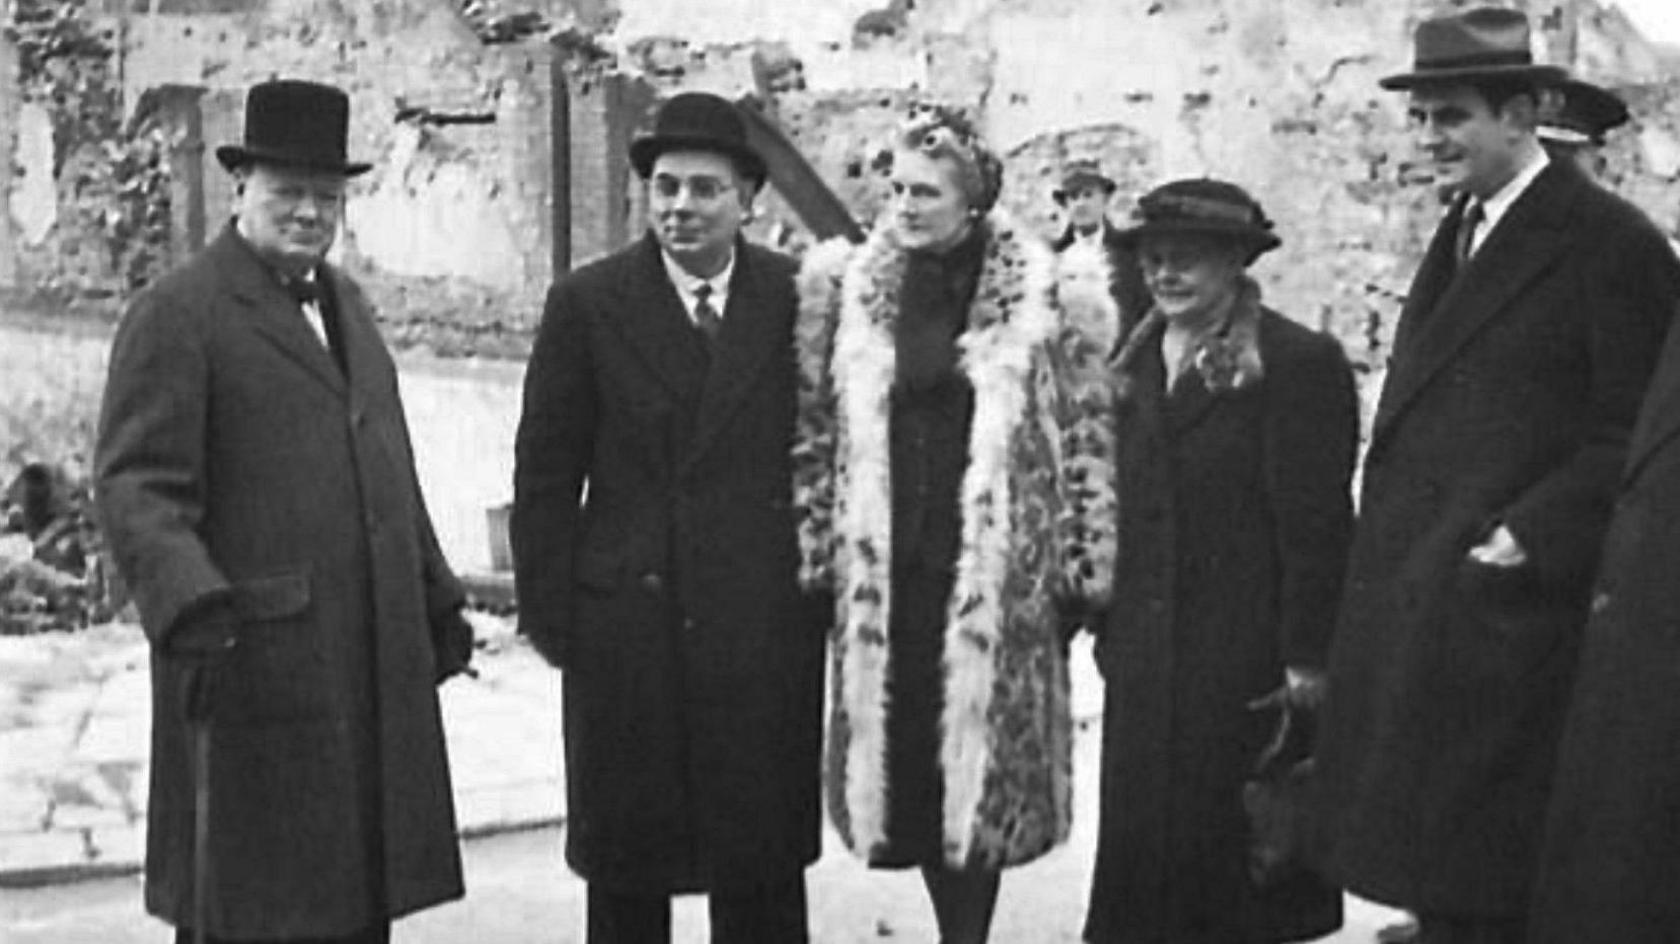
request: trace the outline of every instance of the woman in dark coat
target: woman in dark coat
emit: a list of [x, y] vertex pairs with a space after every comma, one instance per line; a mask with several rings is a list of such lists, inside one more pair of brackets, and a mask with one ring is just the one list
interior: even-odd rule
[[1120, 389], [1118, 454], [1119, 548], [1112, 608], [1098, 626], [1097, 659], [1106, 682], [1100, 836], [1085, 937], [1095, 944], [1241, 944], [1317, 937], [1340, 926], [1340, 895], [1306, 872], [1260, 892], [1248, 872], [1249, 833], [1241, 789], [1278, 720], [1275, 712], [1250, 707], [1272, 692], [1302, 708], [1318, 698], [1351, 526], [1350, 479], [1357, 437], [1357, 401], [1348, 365], [1337, 341], [1308, 330], [1260, 304], [1258, 287], [1243, 270], [1279, 242], [1257, 202], [1235, 185], [1206, 179], [1172, 182], [1146, 195], [1123, 239], [1137, 248], [1155, 305], [1128, 336], [1116, 358]]

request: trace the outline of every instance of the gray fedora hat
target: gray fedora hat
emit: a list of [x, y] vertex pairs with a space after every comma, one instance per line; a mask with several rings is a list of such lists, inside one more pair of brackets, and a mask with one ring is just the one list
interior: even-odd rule
[[1527, 79], [1542, 85], [1558, 83], [1567, 77], [1567, 71], [1558, 66], [1538, 64], [1533, 59], [1528, 19], [1522, 12], [1503, 8], [1478, 7], [1463, 11], [1426, 19], [1419, 23], [1414, 34], [1415, 47], [1412, 71], [1389, 76], [1378, 80], [1381, 87], [1392, 90], [1405, 90], [1419, 85], [1469, 81], [1493, 78]]

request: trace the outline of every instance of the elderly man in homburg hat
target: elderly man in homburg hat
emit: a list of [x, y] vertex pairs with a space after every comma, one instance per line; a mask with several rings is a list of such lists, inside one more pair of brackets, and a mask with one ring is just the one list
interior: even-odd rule
[[734, 105], [714, 95], [687, 92], [663, 104], [652, 133], [631, 143], [630, 162], [647, 184], [648, 232], [637, 244], [564, 276], [550, 291], [530, 362], [518, 435], [512, 527], [522, 633], [561, 671], [568, 788], [567, 862], [587, 881], [589, 942], [662, 942], [670, 939], [670, 894], [708, 892], [713, 941], [772, 944], [807, 940], [803, 870], [819, 852], [818, 791], [824, 638], [833, 602], [801, 597], [790, 466], [795, 404], [794, 263], [740, 236], [767, 171]]
[[1117, 188], [1116, 181], [1104, 174], [1097, 160], [1081, 159], [1068, 162], [1061, 183], [1052, 193], [1052, 199], [1066, 211], [1068, 223], [1061, 235], [1052, 243], [1052, 249], [1059, 254], [1081, 247], [1098, 255], [1106, 263], [1111, 296], [1118, 307], [1123, 325], [1127, 328], [1141, 318], [1151, 305], [1134, 249], [1121, 244], [1117, 230], [1108, 219], [1107, 206]]
[[218, 148], [217, 158], [235, 177], [234, 219], [205, 251], [134, 298], [113, 341], [96, 457], [97, 510], [153, 645], [153, 737], [145, 905], [189, 940], [385, 942], [392, 918], [463, 894], [450, 783], [434, 683], [466, 667], [472, 631], [459, 612], [463, 594], [439, 548], [417, 481], [393, 364], [359, 287], [324, 257], [336, 234], [347, 180], [370, 166], [345, 160], [349, 100], [333, 86], [289, 80], [260, 83], [248, 92], [244, 143]]
[[1571, 163], [1549, 162], [1536, 136], [1537, 101], [1563, 72], [1531, 61], [1527, 18], [1515, 10], [1477, 8], [1425, 20], [1417, 28], [1414, 70], [1382, 80], [1383, 87], [1407, 91], [1418, 144], [1457, 197], [1437, 230], [1409, 290], [1365, 458], [1361, 509], [1333, 648], [1320, 758], [1336, 835], [1335, 872], [1356, 893], [1418, 912], [1424, 942], [1519, 942], [1534, 877], [1543, 814], [1599, 548], [1631, 428], [1680, 293], [1680, 273], [1659, 232], [1637, 209], [1595, 185]]

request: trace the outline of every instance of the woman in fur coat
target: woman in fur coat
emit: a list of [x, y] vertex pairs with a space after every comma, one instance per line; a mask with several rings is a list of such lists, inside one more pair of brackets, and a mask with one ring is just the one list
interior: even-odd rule
[[1122, 242], [1136, 249], [1155, 305], [1130, 333], [1118, 354], [1120, 538], [1112, 607], [1097, 627], [1097, 658], [1106, 686], [1098, 848], [1085, 939], [1093, 944], [1251, 944], [1322, 936], [1341, 924], [1340, 894], [1308, 871], [1252, 878], [1243, 785], [1279, 720], [1271, 705], [1312, 706], [1323, 688], [1322, 666], [1334, 621], [1351, 527], [1350, 481], [1357, 434], [1356, 394], [1341, 345], [1264, 307], [1246, 266], [1279, 243], [1258, 203], [1232, 183], [1203, 179], [1169, 183], [1144, 196]]
[[1032, 860], [1067, 838], [1070, 820], [1071, 729], [1066, 655], [1059, 627], [1075, 600], [1099, 600], [1112, 568], [1112, 399], [1102, 359], [1117, 340], [1117, 318], [1098, 259], [1069, 262], [1061, 280], [1047, 248], [995, 208], [1002, 166], [959, 115], [940, 107], [920, 107], [900, 130], [893, 149], [892, 204], [863, 246], [818, 246], [802, 272], [798, 350], [801, 391], [795, 470], [805, 583], [836, 592], [837, 612], [826, 788], [831, 815], [846, 844], [874, 867], [920, 867], [946, 944], [986, 940], [1002, 868]]

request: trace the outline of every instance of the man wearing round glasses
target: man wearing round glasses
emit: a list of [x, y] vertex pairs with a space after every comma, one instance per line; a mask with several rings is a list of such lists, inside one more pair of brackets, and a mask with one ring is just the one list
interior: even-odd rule
[[833, 602], [803, 600], [797, 588], [796, 527], [790, 492], [795, 391], [793, 262], [740, 237], [767, 170], [733, 105], [713, 95], [688, 92], [664, 104], [653, 133], [631, 144], [631, 163], [648, 184], [648, 235], [637, 244], [567, 275], [551, 289], [529, 366], [517, 450], [512, 527], [521, 630], [562, 676], [568, 788], [567, 863], [587, 881], [588, 942], [669, 942], [672, 893], [708, 893], [713, 942], [805, 942], [807, 930], [803, 869], [817, 856], [824, 622]]

